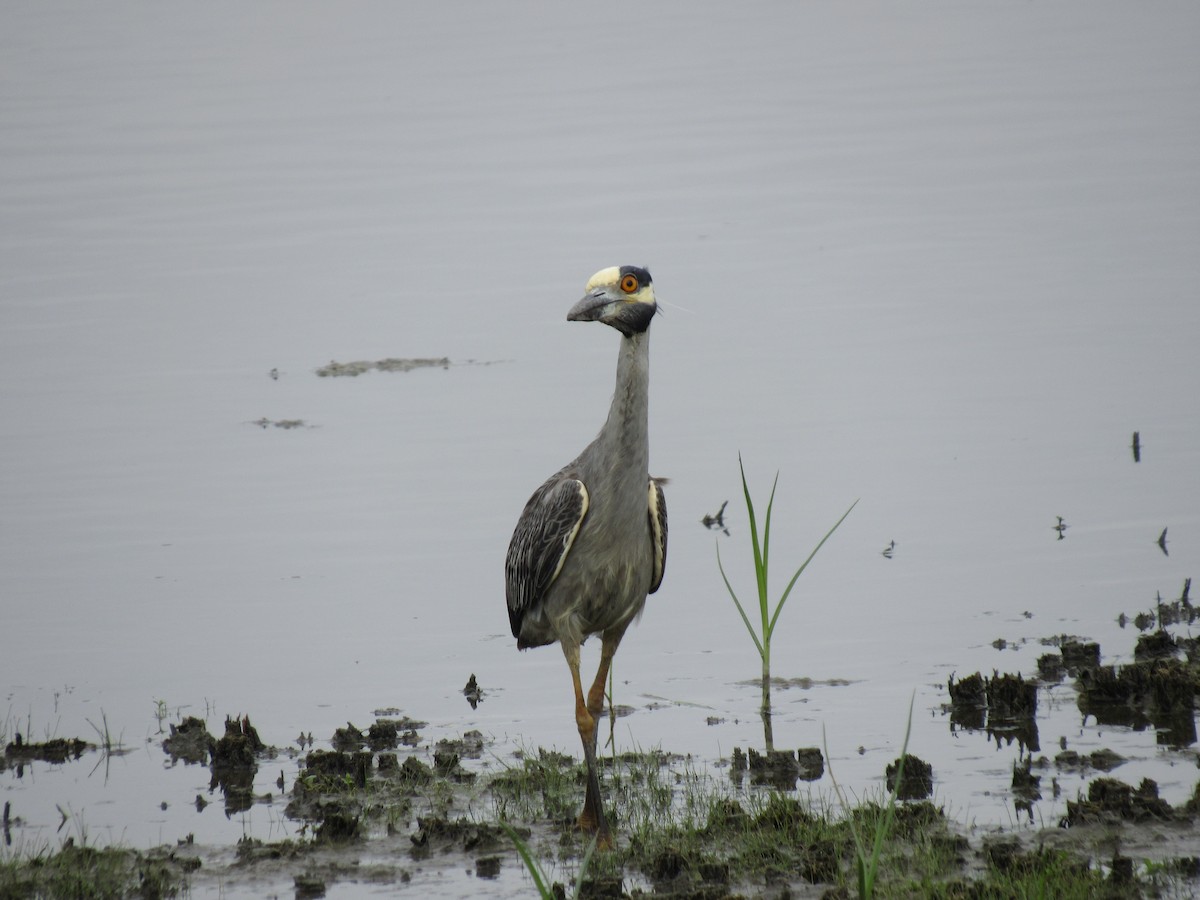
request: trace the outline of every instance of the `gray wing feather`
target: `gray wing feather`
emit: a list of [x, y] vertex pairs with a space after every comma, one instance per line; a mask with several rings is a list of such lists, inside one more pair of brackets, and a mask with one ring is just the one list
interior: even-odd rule
[[649, 497], [648, 518], [653, 557], [652, 578], [649, 593], [655, 593], [660, 586], [665, 572], [668, 528], [665, 495], [662, 486], [668, 479], [651, 477], [649, 484]]
[[507, 603], [513, 635], [519, 638], [521, 621], [528, 610], [540, 603], [561, 570], [588, 509], [589, 501], [587, 489], [582, 481], [559, 473], [545, 482], [530, 498], [515, 528], [507, 554], [505, 569]]

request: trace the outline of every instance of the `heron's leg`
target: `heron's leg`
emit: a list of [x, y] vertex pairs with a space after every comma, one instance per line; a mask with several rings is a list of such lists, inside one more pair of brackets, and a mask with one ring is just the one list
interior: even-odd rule
[[[587, 708], [594, 721], [598, 723], [603, 713], [605, 690], [612, 660], [625, 631], [625, 626], [604, 633], [602, 637], [602, 645], [600, 662], [595, 679], [588, 693]], [[592, 737], [595, 741], [595, 730]]]
[[584, 751], [587, 774], [587, 785], [584, 807], [578, 819], [579, 826], [587, 831], [596, 833], [598, 847], [605, 849], [612, 848], [612, 836], [603, 810], [596, 764], [595, 743], [595, 731], [596, 721], [587, 706], [580, 677], [580, 649], [578, 643], [564, 641], [562, 646], [572, 676], [576, 705], [576, 720]]

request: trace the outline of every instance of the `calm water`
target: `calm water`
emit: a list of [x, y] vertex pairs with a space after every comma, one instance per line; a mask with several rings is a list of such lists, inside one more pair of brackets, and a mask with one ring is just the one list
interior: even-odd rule
[[[944, 682], [951, 673], [1034, 672], [1042, 637], [1066, 633], [1101, 641], [1106, 663], [1129, 660], [1136, 635], [1116, 624], [1200, 574], [1200, 423], [1195, 349], [1200, 333], [1200, 8], [1190, 3], [1013, 5], [985, 9], [926, 2], [905, 7], [785, 3], [750, 16], [732, 9], [614, 3], [603, 14], [538, 6], [306, 8], [209, 4], [193, 8], [8, 4], [0, 14], [0, 693], [6, 733], [93, 738], [103, 718], [133, 754], [0, 775], [24, 841], [57, 843], [61, 804], [97, 838], [146, 846], [192, 834], [206, 845], [295, 834], [299, 826], [268, 805], [227, 821], [217, 804], [195, 812], [208, 770], [164, 767], [153, 710], [161, 699], [175, 716], [250, 713], [265, 740], [284, 747], [303, 729], [321, 737], [384, 706], [430, 722], [427, 740], [482, 729], [501, 758], [520, 745], [577, 750], [568, 677], [560, 652], [516, 653], [503, 606], [502, 563], [512, 526], [529, 493], [596, 433], [610, 399], [617, 335], [564, 319], [593, 270], [627, 262], [651, 266], [664, 311], [653, 327], [652, 469], [670, 479], [671, 548], [666, 580], [616, 660], [620, 744], [689, 753], [716, 770], [734, 746], [760, 745], [755, 654], [715, 569], [716, 539], [735, 585], [753, 585], [736, 455], [762, 501], [781, 470], [774, 522], [775, 591], [852, 499], [862, 502], [800, 581], [775, 638], [774, 673], [816, 683], [778, 693], [777, 745], [828, 745], [839, 778], [861, 793], [898, 752], [910, 695], [916, 704], [910, 749], [933, 764], [939, 800], [962, 821], [985, 827], [1054, 824], [1084, 780], [1063, 776], [1064, 798], [1035, 803], [1033, 821], [1015, 814], [1008, 784], [1018, 749], [949, 730]], [[1111, 748], [1130, 758], [1119, 778], [1155, 777], [1172, 803], [1195, 787], [1195, 749], [1166, 750], [1153, 735], [1082, 723], [1069, 684], [1041, 695], [1042, 750]], [[313, 371], [328, 360], [449, 356], [451, 367], [322, 380]], [[729, 538], [698, 524], [726, 499]], [[458, 692], [474, 672], [487, 696], [473, 711]], [[258, 418], [305, 420], [305, 429], [258, 428]], [[1143, 439], [1140, 465], [1127, 446], [1135, 429]], [[1153, 543], [1168, 526], [1169, 557]]]

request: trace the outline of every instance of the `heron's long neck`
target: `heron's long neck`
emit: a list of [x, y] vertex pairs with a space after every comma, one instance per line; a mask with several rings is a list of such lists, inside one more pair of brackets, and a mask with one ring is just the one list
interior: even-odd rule
[[608, 418], [601, 433], [609, 451], [608, 458], [618, 462], [618, 471], [634, 473], [644, 489], [644, 480], [648, 467], [648, 398], [649, 334], [647, 330], [621, 339], [618, 359], [615, 389]]

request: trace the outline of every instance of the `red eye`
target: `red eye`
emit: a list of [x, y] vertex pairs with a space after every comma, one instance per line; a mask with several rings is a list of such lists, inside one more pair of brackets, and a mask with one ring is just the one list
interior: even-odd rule
[[638, 288], [638, 280], [636, 276], [632, 274], [626, 274], [621, 278], [620, 285], [621, 290], [628, 294], [636, 292]]

